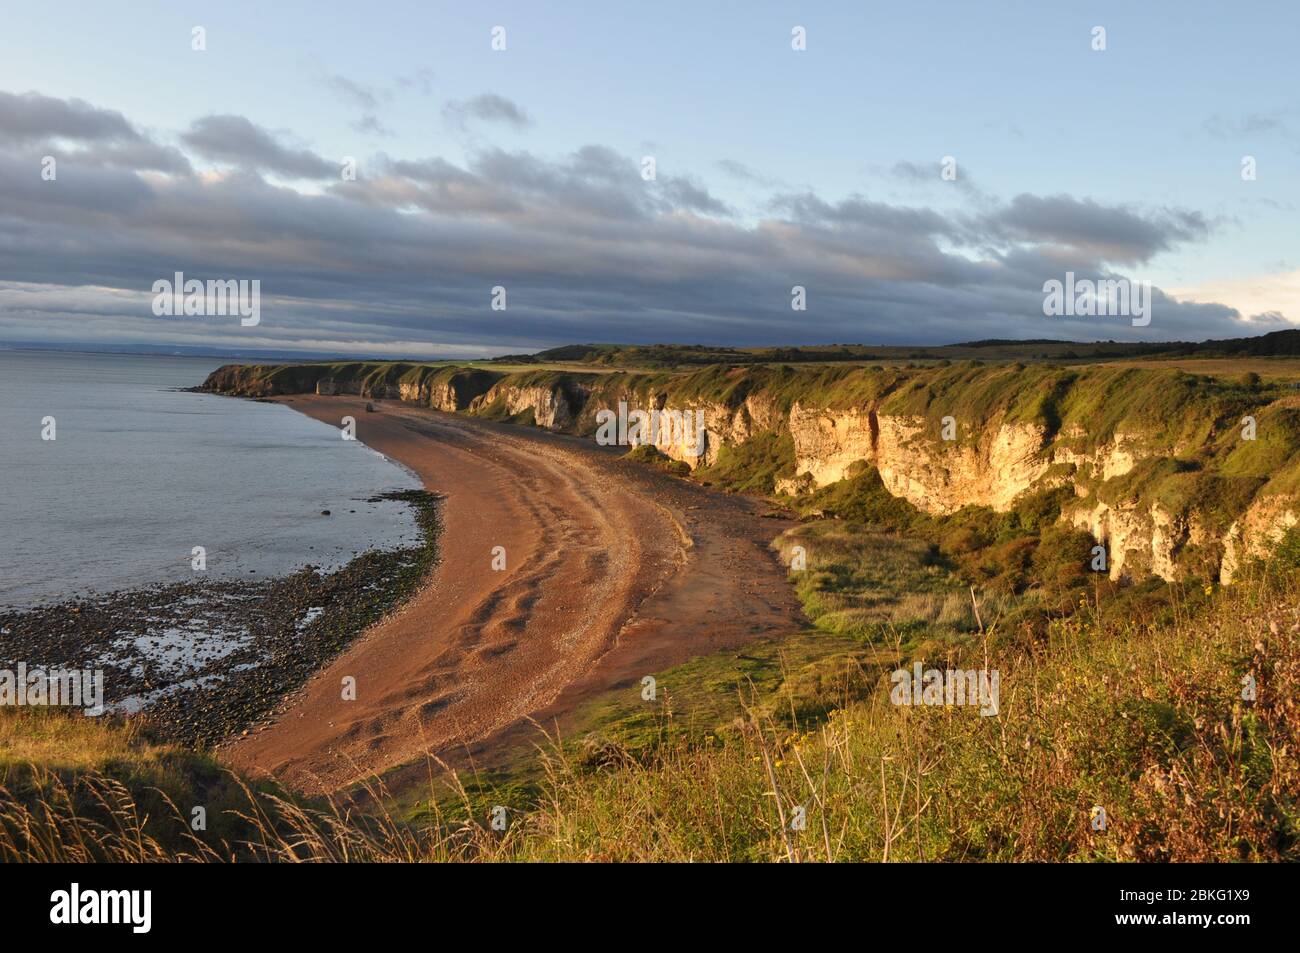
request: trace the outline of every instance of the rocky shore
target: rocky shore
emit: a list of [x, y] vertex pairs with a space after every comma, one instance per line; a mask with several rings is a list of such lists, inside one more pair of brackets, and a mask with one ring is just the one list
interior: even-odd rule
[[186, 583], [117, 593], [33, 609], [0, 609], [0, 669], [14, 670], [20, 661], [33, 668], [104, 669], [106, 717], [138, 718], [150, 735], [196, 747], [214, 747], [269, 720], [312, 674], [335, 658], [365, 629], [398, 606], [417, 590], [437, 559], [438, 497], [420, 489], [384, 495], [411, 505], [421, 532], [421, 544], [397, 550], [364, 552], [336, 572], [324, 573], [310, 565], [285, 578], [255, 582]]

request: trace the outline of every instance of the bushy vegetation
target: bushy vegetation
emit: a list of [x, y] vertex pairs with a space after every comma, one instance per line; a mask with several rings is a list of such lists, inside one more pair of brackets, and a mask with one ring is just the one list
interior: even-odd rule
[[1058, 521], [1061, 507], [1072, 494], [1066, 487], [1025, 495], [1006, 513], [972, 505], [946, 517], [928, 515], [887, 491], [874, 467], [859, 463], [847, 478], [800, 497], [795, 504], [806, 518], [835, 518], [831, 523], [816, 522], [784, 534], [779, 545], [785, 555], [796, 542], [807, 546], [810, 572], [792, 576], [810, 617], [820, 626], [842, 630], [848, 619], [859, 620], [853, 632], [866, 640], [880, 638], [877, 613], [861, 611], [826, 615], [826, 605], [852, 607], [889, 587], [899, 593], [909, 592], [932, 604], [936, 583], [946, 590], [943, 626], [933, 612], [914, 614], [907, 643], [922, 638], [948, 640], [971, 626], [958, 607], [971, 608], [973, 587], [987, 603], [984, 614], [1002, 621], [1002, 632], [1042, 632], [1051, 619], [1073, 612], [1080, 598], [1094, 599], [1102, 591], [1117, 611], [1126, 611], [1130, 601], [1143, 601], [1164, 586], [1160, 582], [1124, 587], [1091, 570], [1093, 537]]
[[698, 469], [695, 473], [696, 478], [731, 491], [770, 494], [774, 492], [776, 479], [794, 474], [794, 453], [793, 442], [789, 434], [767, 431], [738, 446], [725, 445], [720, 449], [715, 463]]
[[691, 470], [690, 466], [684, 462], [675, 460], [669, 457], [652, 444], [638, 444], [624, 455], [624, 459], [678, 476], [685, 476], [690, 474]]
[[974, 597], [932, 542], [836, 521], [818, 521], [785, 532], [776, 543], [784, 563], [793, 564], [797, 555], [808, 567], [790, 574], [807, 616], [817, 628], [870, 644], [914, 647], [918, 641], [934, 644], [953, 642], [976, 629]]

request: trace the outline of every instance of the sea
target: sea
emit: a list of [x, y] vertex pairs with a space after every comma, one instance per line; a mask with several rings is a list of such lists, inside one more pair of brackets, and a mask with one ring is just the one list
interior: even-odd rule
[[394, 549], [417, 544], [420, 538], [413, 514], [404, 502], [374, 499], [386, 492], [420, 487], [412, 472], [360, 442], [343, 440], [338, 429], [280, 405], [186, 391], [225, 361], [187, 357], [0, 350], [0, 606], [23, 608], [166, 583], [196, 581], [195, 547], [203, 548], [203, 580], [265, 580], [310, 565], [331, 572], [367, 549]]

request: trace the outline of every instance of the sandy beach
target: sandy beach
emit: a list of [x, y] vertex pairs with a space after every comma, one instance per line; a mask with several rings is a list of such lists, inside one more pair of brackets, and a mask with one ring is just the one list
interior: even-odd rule
[[[536, 736], [537, 725], [560, 725], [586, 699], [615, 687], [639, 692], [640, 678], [688, 659], [800, 626], [798, 603], [767, 543], [787, 524], [761, 516], [762, 503], [715, 492], [620, 460], [586, 441], [383, 401], [369, 414], [363, 400], [339, 397], [282, 398], [295, 410], [337, 426], [345, 414], [357, 418], [357, 439], [411, 468], [428, 489], [444, 495], [439, 562], [424, 587], [402, 608], [370, 629], [340, 657], [320, 671], [269, 726], [228, 744], [221, 754], [228, 763], [255, 773], [269, 773], [300, 791], [330, 791], [413, 762], [423, 770], [424, 755], [485, 763], [517, 741]], [[342, 698], [347, 677], [355, 679], [355, 701]], [[493, 568], [495, 546], [504, 549], [505, 570]]]

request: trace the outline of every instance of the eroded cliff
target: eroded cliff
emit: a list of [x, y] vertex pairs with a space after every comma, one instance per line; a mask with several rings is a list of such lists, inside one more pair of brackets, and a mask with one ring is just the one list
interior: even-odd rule
[[952, 366], [795, 368], [714, 366], [688, 373], [581, 373], [544, 369], [510, 374], [478, 368], [392, 363], [223, 367], [207, 379], [205, 389], [255, 398], [295, 392], [341, 393], [407, 401], [442, 410], [527, 422], [549, 429], [595, 436], [603, 414], [704, 415], [703, 439], [671, 426], [634, 431], [628, 443], [653, 442], [664, 454], [699, 471], [755, 466], [762, 443], [763, 489], [797, 496], [837, 482], [863, 462], [876, 468], [887, 490], [928, 514], [949, 515], [974, 506], [1005, 513], [1028, 494], [1070, 486], [1074, 499], [1062, 509], [1060, 520], [1088, 532], [1108, 549], [1108, 571], [1113, 578], [1196, 576], [1230, 581], [1248, 559], [1265, 555], [1300, 518], [1300, 410], [1290, 392], [1249, 379], [1233, 382], [1171, 370], [1115, 366], [984, 365], [968, 362]]

